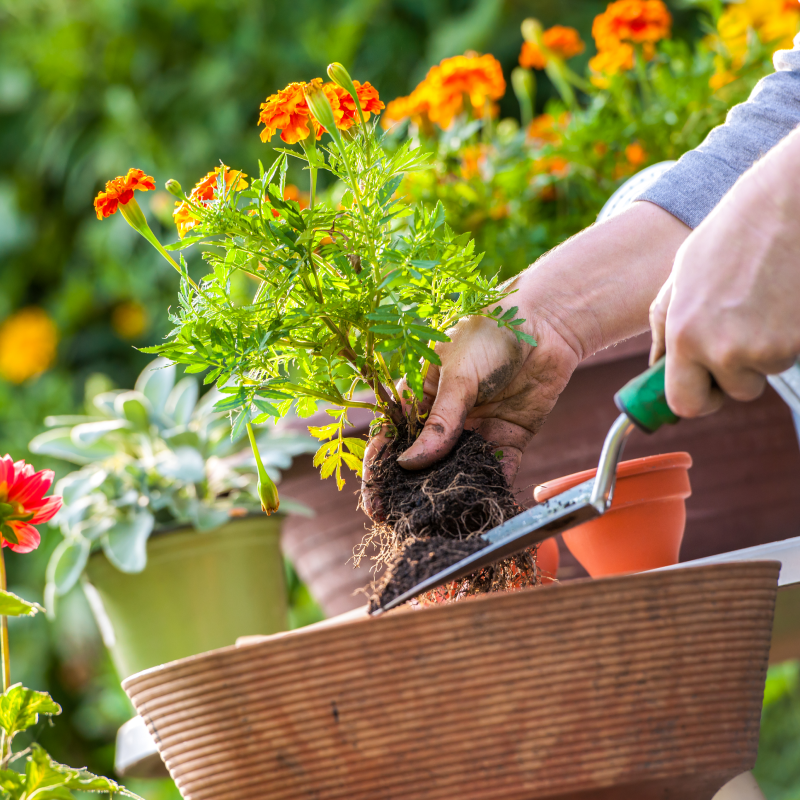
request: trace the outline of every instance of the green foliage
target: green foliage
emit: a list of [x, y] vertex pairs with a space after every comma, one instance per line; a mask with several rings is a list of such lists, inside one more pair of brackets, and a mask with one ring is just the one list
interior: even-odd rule
[[44, 610], [38, 603], [26, 601], [11, 592], [0, 590], [0, 616], [33, 616], [39, 611]]
[[34, 691], [26, 688], [19, 684], [15, 684], [7, 689], [0, 697], [0, 726], [4, 731], [9, 742], [13, 741], [15, 736], [38, 722], [39, 714], [52, 715], [61, 714], [61, 708], [50, 697], [47, 693]]
[[[234, 513], [259, 508], [253, 465], [237, 436], [232, 442], [225, 413], [213, 407], [224, 396], [214, 389], [199, 399], [199, 382], [189, 375], [176, 383], [176, 366], [156, 360], [141, 373], [133, 391], [103, 391], [87, 399], [89, 415], [52, 417], [47, 420], [50, 430], [36, 437], [30, 444], [31, 451], [84, 465], [60, 480], [55, 491], [64, 497], [64, 506], [55, 520], [65, 538], [53, 552], [48, 568], [47, 605], [52, 609], [55, 598], [69, 591], [81, 575], [92, 550], [100, 547], [111, 562], [123, 572], [141, 572], [146, 566], [146, 542], [157, 524], [188, 524], [203, 532], [221, 526]], [[260, 435], [263, 459], [278, 480], [279, 470], [289, 467], [294, 454], [309, 451], [313, 446], [307, 437], [296, 435], [269, 435], [263, 430]], [[296, 508], [289, 500], [284, 507]]]

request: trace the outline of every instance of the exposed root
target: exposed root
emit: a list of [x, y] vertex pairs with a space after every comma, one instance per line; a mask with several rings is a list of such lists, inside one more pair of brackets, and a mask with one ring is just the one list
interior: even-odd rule
[[[373, 559], [373, 573], [386, 566], [385, 572], [367, 591], [373, 609], [402, 594], [422, 580], [487, 545], [478, 535], [503, 523], [521, 511], [504, 476], [495, 448], [476, 433], [465, 431], [449, 455], [430, 468], [416, 472], [404, 470], [395, 459], [411, 444], [407, 430], [401, 430], [372, 466], [371, 488], [378, 493], [386, 520], [374, 524], [354, 553], [356, 565], [365, 557]], [[509, 558], [462, 580], [428, 593], [422, 602], [439, 602], [485, 592], [519, 588], [539, 583], [533, 550]]]

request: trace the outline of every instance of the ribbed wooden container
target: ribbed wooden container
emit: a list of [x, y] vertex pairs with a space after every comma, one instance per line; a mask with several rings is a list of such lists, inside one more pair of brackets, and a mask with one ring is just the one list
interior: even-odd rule
[[673, 798], [707, 800], [729, 779], [754, 765], [779, 564], [764, 562], [715, 566], [584, 582], [479, 598], [451, 605], [397, 613], [271, 638], [178, 661], [128, 678], [123, 685], [150, 729], [185, 800], [327, 799], [356, 800], [532, 800], [536, 798]]

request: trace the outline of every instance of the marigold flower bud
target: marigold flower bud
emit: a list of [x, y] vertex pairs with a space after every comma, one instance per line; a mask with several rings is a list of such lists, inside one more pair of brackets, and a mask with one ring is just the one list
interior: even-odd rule
[[257, 492], [261, 505], [263, 511], [268, 515], [278, 511], [280, 503], [277, 487], [268, 474], [262, 462], [251, 423], [247, 422], [247, 431], [256, 463], [258, 475]]
[[511, 71], [511, 81], [514, 92], [518, 99], [526, 98], [529, 101], [534, 96], [536, 87], [535, 84], [535, 79], [532, 71], [518, 66]]
[[304, 92], [308, 106], [313, 116], [321, 126], [327, 130], [333, 137], [338, 139], [339, 135], [332, 106], [329, 101], [322, 86], [321, 82], [315, 80], [304, 87]]
[[346, 69], [341, 63], [333, 62], [327, 67], [327, 72], [331, 80], [337, 85], [348, 92], [355, 100], [357, 97], [357, 92], [351, 77]]
[[541, 24], [536, 18], [526, 18], [521, 25], [521, 30], [523, 37], [526, 41], [538, 44], [541, 40], [543, 29]]
[[173, 179], [169, 179], [165, 185], [166, 190], [171, 194], [178, 198], [183, 199], [183, 191], [181, 186], [179, 182]]
[[136, 200], [132, 198], [131, 200], [124, 204], [120, 204], [119, 209], [122, 215], [132, 228], [147, 238], [149, 238], [148, 234], [152, 235], [149, 228], [147, 221], [143, 212]]

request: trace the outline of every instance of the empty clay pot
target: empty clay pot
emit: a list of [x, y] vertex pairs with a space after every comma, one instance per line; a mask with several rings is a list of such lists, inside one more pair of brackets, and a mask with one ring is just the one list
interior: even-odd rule
[[[565, 544], [592, 577], [608, 576], [648, 570], [677, 563], [686, 521], [685, 499], [692, 494], [687, 470], [692, 464], [691, 456], [684, 451], [624, 461], [618, 466], [616, 486], [611, 507], [604, 515], [563, 534]], [[597, 469], [592, 469], [557, 479], [536, 488], [534, 495], [537, 502], [543, 502], [593, 477]]]

